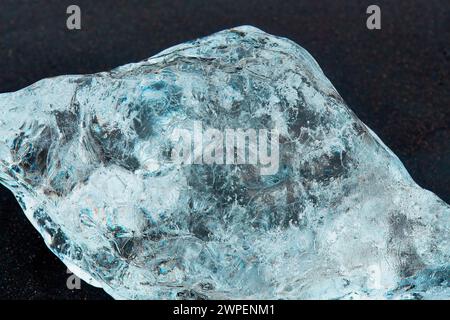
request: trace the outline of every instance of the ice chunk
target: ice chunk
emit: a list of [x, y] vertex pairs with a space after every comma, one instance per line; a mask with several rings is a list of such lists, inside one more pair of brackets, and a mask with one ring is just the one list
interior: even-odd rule
[[[252, 27], [244, 26], [220, 32], [208, 37], [173, 47], [147, 60], [94, 75], [63, 76], [44, 80], [17, 92], [0, 95], [0, 181], [14, 193], [28, 218], [42, 235], [49, 248], [68, 266], [87, 281], [103, 288], [114, 297], [131, 299], [208, 298], [257, 299], [450, 298], [450, 207], [435, 196], [415, 184], [400, 161], [346, 105], [313, 58], [302, 48], [289, 40], [273, 36]], [[264, 171], [264, 165], [273, 165], [270, 170]]]

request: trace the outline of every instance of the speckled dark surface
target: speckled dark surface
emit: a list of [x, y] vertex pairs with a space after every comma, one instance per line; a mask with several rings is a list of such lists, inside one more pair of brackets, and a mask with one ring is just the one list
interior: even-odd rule
[[[302, 0], [242, 0], [238, 1], [190, 0], [154, 1], [78, 0], [1, 0], [0, 5], [0, 92], [14, 91], [43, 78], [62, 74], [93, 73], [146, 58], [170, 46], [227, 28], [245, 24], [251, 24], [273, 34], [285, 36], [300, 44], [314, 56], [347, 103], [365, 123], [369, 125], [402, 160], [413, 177], [420, 185], [434, 192], [444, 200], [450, 202], [450, 4], [447, 0], [413, 0], [375, 1], [382, 8], [382, 31], [370, 31], [365, 28], [366, 8], [374, 1]], [[83, 283], [81, 290], [67, 290], [66, 285], [67, 274], [64, 265], [48, 251], [40, 237], [27, 220], [10, 192], [0, 186], [0, 299], [104, 299], [109, 297], [102, 291]], [[82, 10], [82, 31], [68, 31], [65, 27], [67, 5], [79, 4]]]

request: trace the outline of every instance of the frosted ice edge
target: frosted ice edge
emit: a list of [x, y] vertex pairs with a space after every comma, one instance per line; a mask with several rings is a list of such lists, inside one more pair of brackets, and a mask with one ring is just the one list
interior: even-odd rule
[[[450, 208], [434, 195], [416, 185], [396, 156], [349, 109], [311, 56], [303, 49], [289, 40], [272, 36], [252, 27], [245, 26], [223, 31], [208, 37], [170, 48], [143, 62], [126, 65], [108, 72], [83, 76], [65, 76], [43, 80], [18, 92], [0, 95], [0, 108], [7, 117], [0, 119], [0, 182], [13, 191], [25, 213], [53, 252], [78, 275], [89, 282], [102, 287], [115, 298], [154, 299], [181, 298], [281, 299], [388, 298], [449, 298]], [[235, 168], [216, 166], [181, 167], [167, 161], [168, 134], [177, 126], [188, 127], [197, 119], [217, 128], [238, 127], [281, 127], [281, 168], [271, 177], [258, 176], [253, 165]]]

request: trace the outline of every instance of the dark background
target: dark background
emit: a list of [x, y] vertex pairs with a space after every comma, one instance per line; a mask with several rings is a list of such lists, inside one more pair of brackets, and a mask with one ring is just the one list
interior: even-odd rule
[[[170, 46], [234, 26], [250, 24], [270, 33], [290, 38], [308, 50], [315, 58], [342, 96], [356, 113], [401, 159], [415, 180], [423, 187], [432, 191], [450, 203], [450, 2], [446, 0], [393, 0], [389, 1], [329, 0], [242, 0], [238, 1], [188, 0], [141, 1], [135, 0], [70, 0], [0, 0], [0, 92], [16, 91], [42, 78], [65, 74], [94, 73], [149, 57]], [[38, 234], [28, 221], [10, 192], [0, 185], [0, 299], [105, 299], [109, 297], [102, 291], [83, 283], [81, 290], [67, 290], [66, 285], [67, 276], [65, 266], [48, 250]], [[66, 29], [66, 8], [71, 4], [80, 5], [82, 12], [82, 31], [70, 31]], [[382, 30], [369, 31], [366, 27], [366, 9], [371, 4], [380, 5], [382, 13]]]

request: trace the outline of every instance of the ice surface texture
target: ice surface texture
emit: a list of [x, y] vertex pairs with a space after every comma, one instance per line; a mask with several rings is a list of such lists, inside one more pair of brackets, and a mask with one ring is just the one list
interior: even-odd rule
[[[64, 76], [44, 80], [17, 92], [0, 95], [0, 182], [13, 192], [28, 218], [42, 235], [49, 248], [76, 274], [92, 284], [103, 287], [112, 297], [130, 299], [215, 298], [248, 299], [450, 298], [450, 207], [433, 194], [416, 185], [399, 160], [347, 106], [311, 56], [295, 43], [246, 26], [223, 31], [202, 39], [175, 46], [147, 60], [93, 75]], [[280, 135], [280, 165], [276, 175], [261, 175], [256, 165], [180, 165], [170, 161], [171, 142], [169, 136], [175, 128], [191, 128], [195, 120], [213, 128], [278, 128]]]

